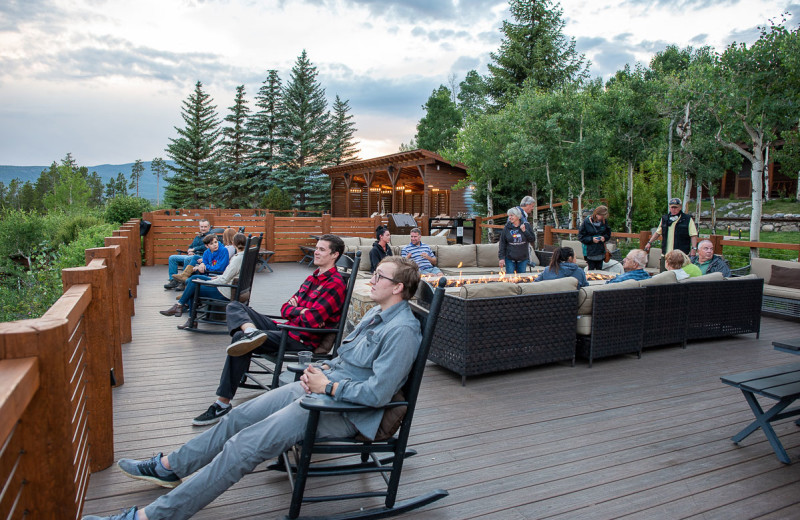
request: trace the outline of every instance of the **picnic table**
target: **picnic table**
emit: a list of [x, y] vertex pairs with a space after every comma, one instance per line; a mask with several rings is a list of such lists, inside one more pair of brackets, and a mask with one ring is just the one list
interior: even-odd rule
[[[800, 406], [784, 412], [790, 405], [800, 398], [800, 363], [779, 366], [750, 371], [721, 377], [722, 382], [740, 389], [755, 416], [755, 420], [733, 437], [732, 441], [737, 444], [758, 429], [762, 429], [779, 460], [786, 464], [791, 464], [790, 459], [770, 423], [783, 419], [800, 415]], [[778, 401], [765, 412], [756, 397], [757, 395]], [[776, 345], [775, 349], [784, 350]], [[800, 420], [795, 423], [800, 427]], [[800, 338], [795, 341], [800, 342]]]

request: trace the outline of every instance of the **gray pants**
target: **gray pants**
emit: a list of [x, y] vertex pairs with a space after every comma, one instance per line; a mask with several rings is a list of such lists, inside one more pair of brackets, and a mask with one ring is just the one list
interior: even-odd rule
[[[203, 508], [262, 462], [278, 456], [303, 438], [308, 414], [296, 401], [306, 395], [300, 383], [296, 382], [265, 393], [254, 399], [235, 408], [216, 425], [168, 455], [170, 466], [177, 475], [183, 478], [197, 471], [195, 475], [146, 507], [145, 512], [149, 520], [170, 519], [186, 519]], [[353, 437], [358, 430], [341, 414], [323, 413], [320, 418], [317, 437], [321, 439], [337, 437]]]

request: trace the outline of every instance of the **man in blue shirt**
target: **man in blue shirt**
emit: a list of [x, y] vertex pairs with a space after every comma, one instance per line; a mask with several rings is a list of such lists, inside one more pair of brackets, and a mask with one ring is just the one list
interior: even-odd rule
[[424, 274], [441, 274], [440, 268], [436, 267], [437, 260], [433, 252], [429, 246], [421, 242], [421, 232], [419, 228], [413, 228], [410, 232], [410, 243], [402, 248], [401, 252], [401, 256], [409, 258], [415, 262], [419, 268], [420, 272]]
[[645, 280], [650, 278], [650, 276], [644, 269], [647, 264], [648, 257], [646, 252], [640, 249], [633, 249], [627, 254], [622, 263], [626, 272], [605, 283], [616, 283], [628, 280]]
[[[151, 459], [142, 461], [123, 459], [117, 465], [130, 477], [174, 489], [144, 508], [133, 507], [121, 514], [105, 518], [116, 520], [136, 520], [183, 519], [191, 517], [264, 461], [278, 456], [303, 438], [308, 413], [297, 402], [306, 395], [376, 407], [384, 406], [404, 384], [419, 349], [421, 338], [419, 323], [407, 303], [416, 292], [420, 277], [416, 263], [401, 257], [387, 257], [376, 267], [371, 282], [370, 296], [378, 304], [368, 312], [339, 348], [339, 355], [319, 369], [312, 366], [307, 368], [300, 381], [269, 391], [235, 408], [216, 425], [165, 457], [160, 453]], [[375, 437], [383, 415], [382, 409], [342, 414], [321, 414], [317, 435], [319, 439], [352, 437], [359, 433], [370, 439]], [[83, 520], [97, 520], [101, 517], [89, 516]], [[191, 479], [180, 481], [197, 471]]]

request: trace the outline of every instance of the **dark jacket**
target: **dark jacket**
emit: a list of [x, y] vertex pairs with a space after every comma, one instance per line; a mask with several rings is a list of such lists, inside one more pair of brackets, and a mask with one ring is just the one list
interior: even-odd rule
[[[590, 215], [581, 224], [577, 237], [580, 242], [585, 246], [586, 250], [584, 254], [584, 259], [596, 261], [604, 259], [606, 246], [611, 237], [611, 229], [606, 223], [594, 223]], [[604, 237], [605, 241], [596, 243], [592, 240], [594, 236], [600, 236]]]
[[373, 272], [382, 259], [388, 256], [392, 256], [391, 246], [388, 243], [385, 250], [381, 247], [379, 242], [375, 241], [371, 250], [369, 254], [371, 265], [371, 272]]
[[207, 233], [199, 234], [194, 238], [192, 242], [189, 246], [189, 249], [193, 249], [193, 254], [197, 255], [202, 256], [205, 251], [207, 250], [207, 246], [203, 242], [203, 238], [208, 235], [210, 231]]
[[[689, 234], [689, 223], [692, 219], [692, 215], [681, 212], [679, 215], [679, 220], [676, 226], [673, 241], [673, 249], [682, 251], [688, 255], [691, 250], [691, 238]], [[661, 233], [662, 253], [666, 255], [668, 233], [672, 223], [670, 220], [671, 214], [666, 214], [662, 216], [660, 223]]]
[[[705, 274], [709, 274], [717, 272], [721, 272], [723, 276], [727, 278], [731, 276], [731, 271], [729, 267], [723, 258], [718, 255], [714, 255], [708, 264], [707, 269]], [[701, 265], [697, 256], [695, 256], [693, 260], [693, 264], [699, 267]]]
[[578, 287], [585, 287], [589, 285], [584, 272], [580, 267], [573, 263], [569, 262], [562, 262], [559, 266], [558, 273], [552, 272], [548, 265], [543, 272], [537, 276], [536, 281], [542, 281], [551, 280], [569, 277], [575, 277], [578, 281]]
[[509, 259], [514, 261], [529, 260], [528, 243], [535, 244], [536, 238], [532, 231], [532, 227], [529, 223], [525, 225], [525, 231], [523, 232], [520, 227], [513, 226], [512, 222], [508, 221], [500, 234], [499, 249], [498, 255], [500, 259]]

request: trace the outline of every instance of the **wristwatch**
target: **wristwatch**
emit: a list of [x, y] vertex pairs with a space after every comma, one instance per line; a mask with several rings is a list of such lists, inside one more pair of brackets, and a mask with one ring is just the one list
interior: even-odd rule
[[324, 391], [326, 395], [331, 396], [333, 391], [334, 382], [330, 381], [329, 381], [327, 385], [325, 387]]

